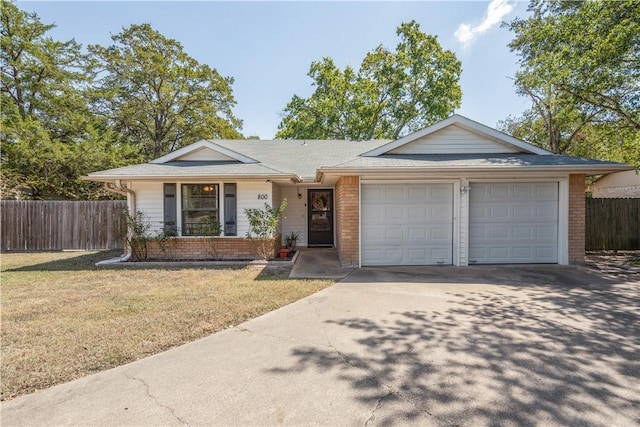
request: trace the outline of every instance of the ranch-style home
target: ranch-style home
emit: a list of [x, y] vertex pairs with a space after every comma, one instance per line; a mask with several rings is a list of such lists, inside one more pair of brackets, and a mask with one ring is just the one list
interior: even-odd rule
[[[457, 265], [520, 263], [566, 264], [584, 261], [585, 235], [585, 176], [606, 174], [633, 168], [624, 164], [554, 154], [459, 115], [454, 115], [427, 128], [394, 141], [280, 140], [201, 140], [148, 163], [92, 173], [86, 179], [105, 182], [106, 187], [127, 195], [129, 211], [143, 211], [155, 230], [172, 230], [176, 232], [176, 256], [183, 259], [202, 258], [203, 217], [220, 221], [222, 232], [216, 243], [220, 256], [231, 258], [255, 256], [255, 247], [246, 237], [250, 225], [243, 211], [247, 208], [263, 208], [265, 203], [276, 207], [284, 198], [289, 203], [281, 219], [282, 233], [299, 232], [298, 247], [335, 247], [343, 266], [430, 265]], [[149, 256], [163, 257], [158, 251]]]

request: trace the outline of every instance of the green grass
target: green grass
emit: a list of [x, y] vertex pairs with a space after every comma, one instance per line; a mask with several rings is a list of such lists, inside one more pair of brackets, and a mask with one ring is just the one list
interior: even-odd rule
[[169, 268], [127, 267], [96, 268], [93, 264], [98, 260], [113, 257], [114, 253], [96, 252], [59, 252], [55, 253], [3, 254], [1, 271], [2, 323], [1, 337], [2, 351], [1, 375], [2, 381], [2, 401], [129, 362], [199, 338], [245, 321], [314, 293], [332, 284], [331, 280], [300, 280], [288, 278], [289, 269], [265, 268], [261, 266]]

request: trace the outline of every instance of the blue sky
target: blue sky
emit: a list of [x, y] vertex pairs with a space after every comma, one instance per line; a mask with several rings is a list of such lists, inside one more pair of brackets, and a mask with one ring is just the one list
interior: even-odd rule
[[222, 75], [234, 77], [233, 93], [238, 103], [233, 113], [244, 122], [242, 133], [246, 135], [257, 135], [264, 139], [273, 139], [283, 109], [294, 94], [307, 97], [313, 92], [312, 81], [307, 75], [311, 62], [328, 55], [342, 68], [347, 65], [357, 68], [367, 52], [381, 44], [392, 49], [397, 43], [396, 28], [403, 22], [414, 20], [420, 23], [422, 31], [436, 35], [443, 48], [452, 50], [462, 62], [463, 72], [460, 81], [463, 93], [462, 107], [456, 112], [490, 126], [510, 115], [518, 115], [527, 108], [527, 100], [515, 94], [512, 78], [517, 70], [517, 58], [506, 45], [513, 37], [509, 31], [500, 27], [500, 21], [525, 16], [527, 3], [504, 0], [486, 1], [400, 2], [223, 2], [205, 1], [191, 2], [129, 1], [109, 2], [77, 1], [55, 2], [18, 1], [20, 9], [37, 12], [43, 23], [54, 23], [58, 26], [50, 35], [59, 40], [75, 39], [82, 44], [110, 44], [110, 37], [131, 24], [147, 22], [164, 35], [180, 42], [192, 57], [217, 69]]

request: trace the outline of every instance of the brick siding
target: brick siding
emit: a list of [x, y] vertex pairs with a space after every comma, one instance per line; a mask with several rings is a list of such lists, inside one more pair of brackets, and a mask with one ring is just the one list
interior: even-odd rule
[[147, 242], [147, 260], [223, 260], [246, 259], [261, 259], [260, 250], [261, 244], [272, 258], [280, 247], [280, 239], [261, 239], [255, 238], [251, 239], [232, 237], [190, 237], [188, 238], [172, 238], [168, 239], [163, 249], [161, 245], [154, 241]]
[[359, 267], [359, 177], [355, 176], [346, 176], [340, 178], [335, 187], [336, 225], [337, 225], [336, 236], [336, 244], [338, 256], [342, 265], [346, 267]]
[[570, 263], [584, 263], [585, 253], [585, 175], [581, 174], [575, 174], [569, 176], [569, 207], [568, 230], [568, 250]]

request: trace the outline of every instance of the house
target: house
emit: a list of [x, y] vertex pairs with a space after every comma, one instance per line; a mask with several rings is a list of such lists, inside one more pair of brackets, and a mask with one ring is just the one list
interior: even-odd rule
[[596, 181], [591, 186], [592, 198], [640, 198], [640, 174], [632, 169], [627, 171], [617, 172], [602, 177]]
[[92, 173], [86, 179], [105, 182], [106, 187], [127, 194], [130, 211], [144, 211], [156, 231], [169, 227], [177, 232], [176, 253], [181, 258], [201, 258], [200, 218], [209, 216], [219, 220], [223, 227], [222, 236], [217, 238], [217, 251], [227, 257], [253, 256], [246, 237], [249, 227], [244, 208], [262, 208], [265, 202], [275, 207], [285, 198], [289, 203], [282, 219], [282, 233], [299, 232], [298, 246], [334, 246], [343, 266], [420, 265], [457, 265], [515, 263], [578, 263], [584, 260], [585, 176], [606, 174], [632, 168], [624, 164], [553, 154], [459, 115], [454, 115], [427, 128], [393, 141], [259, 140], [202, 140], [145, 164]]

